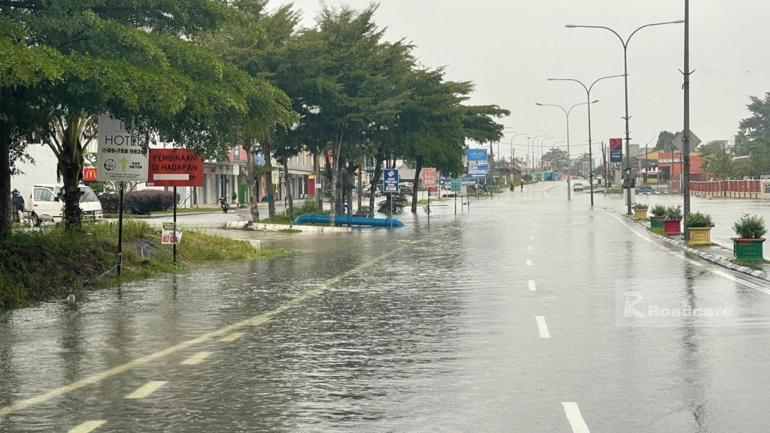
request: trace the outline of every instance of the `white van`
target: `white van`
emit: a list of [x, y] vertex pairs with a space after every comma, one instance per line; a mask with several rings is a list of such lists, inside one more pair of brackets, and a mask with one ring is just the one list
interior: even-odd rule
[[[36, 226], [40, 225], [42, 221], [50, 221], [59, 222], [63, 217], [63, 203], [59, 197], [63, 185], [55, 185], [35, 184], [29, 201], [25, 206], [30, 216], [32, 223]], [[96, 194], [90, 187], [81, 184], [80, 187], [81, 192], [80, 205], [83, 215], [83, 220], [97, 221], [103, 218], [102, 206]]]

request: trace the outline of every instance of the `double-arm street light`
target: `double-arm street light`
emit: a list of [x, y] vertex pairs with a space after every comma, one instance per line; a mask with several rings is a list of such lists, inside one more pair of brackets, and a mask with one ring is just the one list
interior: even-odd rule
[[515, 154], [514, 147], [514, 141], [516, 137], [528, 135], [527, 133], [515, 133], [511, 138], [511, 166], [513, 169], [514, 165]]
[[630, 176], [631, 172], [630, 159], [630, 137], [628, 87], [628, 57], [627, 53], [629, 43], [632, 37], [641, 30], [649, 27], [673, 24], [679, 24], [684, 23], [684, 20], [677, 20], [673, 21], [659, 22], [643, 25], [634, 30], [625, 40], [618, 32], [609, 27], [592, 25], [580, 25], [568, 24], [565, 28], [578, 28], [601, 29], [609, 31], [615, 35], [621, 42], [623, 49], [624, 62], [625, 90], [625, 166], [624, 175], [628, 186], [626, 198], [627, 210], [628, 215], [632, 215], [631, 203]]
[[555, 104], [548, 104], [536, 103], [537, 106], [546, 107], [553, 107], [561, 109], [564, 113], [566, 118], [566, 136], [567, 158], [568, 161], [567, 170], [568, 201], [571, 200], [571, 164], [568, 162], [571, 161], [570, 152], [570, 126], [569, 117], [573, 109], [579, 106], [586, 105], [586, 102], [582, 102], [573, 105], [567, 109], [561, 105]]
[[595, 80], [588, 86], [586, 84], [579, 80], [571, 78], [549, 78], [548, 81], [571, 81], [580, 84], [586, 92], [587, 99], [586, 106], [587, 104], [588, 124], [588, 136], [590, 167], [589, 175], [590, 191], [590, 203], [593, 208], [594, 204], [594, 193], [593, 170], [592, 143], [591, 111], [591, 105], [595, 102], [591, 100], [591, 92], [597, 83], [604, 80], [614, 78], [624, 77], [624, 75], [613, 75], [601, 77]]

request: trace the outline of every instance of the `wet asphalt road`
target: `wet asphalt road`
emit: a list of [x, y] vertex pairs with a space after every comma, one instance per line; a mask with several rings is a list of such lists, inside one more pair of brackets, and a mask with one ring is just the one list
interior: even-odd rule
[[[471, 203], [471, 212], [453, 217], [452, 200], [441, 203], [428, 226], [423, 215], [402, 231], [368, 231], [337, 235], [287, 235], [266, 241], [300, 250], [302, 254], [270, 261], [217, 265], [92, 293], [74, 310], [53, 303], [10, 313], [0, 325], [0, 432], [575, 432], [770, 432], [767, 407], [770, 396], [770, 287], [665, 248], [603, 206], [612, 207], [612, 199], [601, 199], [599, 209], [589, 211], [584, 195], [567, 204], [563, 184], [549, 183]], [[675, 308], [724, 313], [719, 317], [674, 315]], [[670, 314], [634, 316], [652, 306]]]

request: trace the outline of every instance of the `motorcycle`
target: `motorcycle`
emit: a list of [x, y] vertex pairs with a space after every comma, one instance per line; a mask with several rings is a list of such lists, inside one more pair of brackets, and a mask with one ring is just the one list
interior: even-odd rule
[[221, 197], [219, 201], [220, 201], [220, 205], [223, 212], [223, 213], [227, 213], [229, 210], [230, 206], [225, 197]]

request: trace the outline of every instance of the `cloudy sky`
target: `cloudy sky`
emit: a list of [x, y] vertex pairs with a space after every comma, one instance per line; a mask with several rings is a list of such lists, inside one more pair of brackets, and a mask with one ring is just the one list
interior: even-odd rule
[[[387, 30], [387, 39], [409, 38], [417, 47], [415, 53], [425, 66], [446, 66], [450, 79], [473, 81], [478, 86], [472, 102], [481, 104], [494, 103], [511, 110], [512, 115], [504, 120], [506, 127], [533, 135], [546, 134], [556, 137], [551, 142], [565, 139], [564, 115], [556, 109], [536, 107], [535, 102], [569, 105], [585, 100], [585, 93], [576, 83], [548, 82], [547, 77], [569, 77], [586, 81], [623, 72], [622, 48], [617, 38], [605, 30], [565, 29], [567, 23], [611, 26], [624, 36], [645, 23], [683, 19], [683, 0], [382, 0], [375, 20]], [[693, 0], [691, 6], [691, 67], [696, 70], [692, 80], [692, 131], [704, 141], [715, 139], [733, 139], [739, 120], [747, 116], [748, 95], [761, 95], [770, 90], [770, 57], [766, 49], [770, 36], [770, 2], [763, 0]], [[629, 91], [632, 143], [654, 143], [660, 129], [677, 131], [682, 129], [682, 106], [683, 26], [679, 24], [642, 30], [631, 41], [629, 48]], [[593, 107], [593, 133], [595, 142], [623, 136], [623, 79], [598, 83], [592, 95], [601, 102]], [[586, 110], [576, 109], [571, 118], [573, 155], [587, 150]], [[320, 7], [319, 0], [294, 0], [295, 6], [304, 12], [306, 25], [311, 25]], [[366, 0], [325, 0], [329, 6], [347, 5], [361, 9], [371, 3]], [[516, 143], [527, 142], [518, 137]]]

